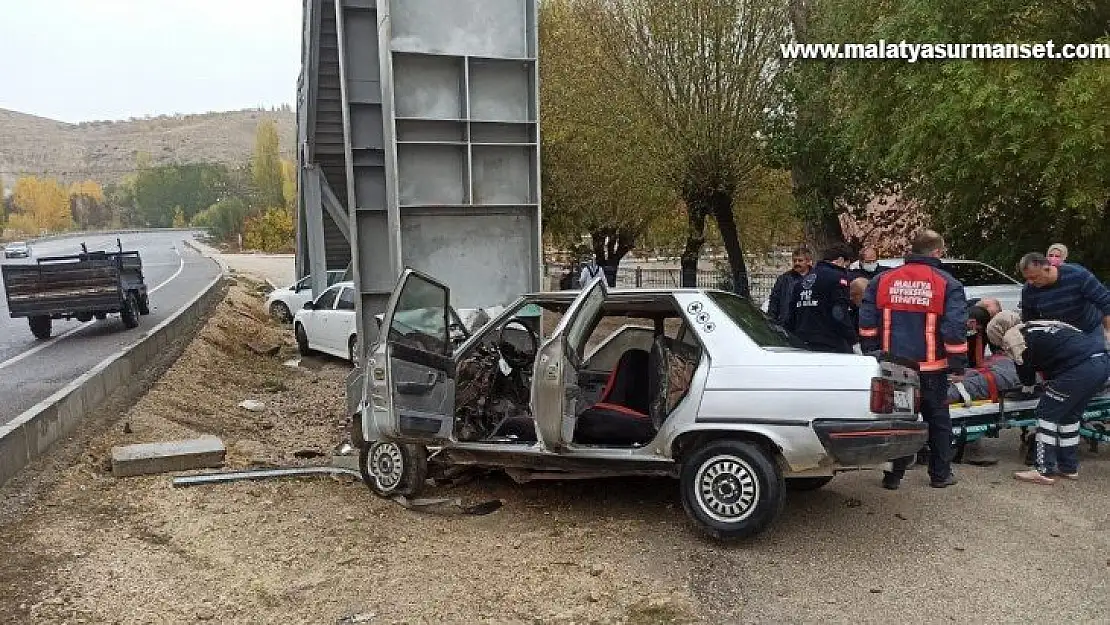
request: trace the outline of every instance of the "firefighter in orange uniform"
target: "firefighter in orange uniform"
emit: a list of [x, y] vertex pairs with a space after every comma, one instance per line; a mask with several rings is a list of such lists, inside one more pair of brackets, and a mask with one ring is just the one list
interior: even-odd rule
[[[921, 415], [929, 425], [929, 442], [930, 454], [928, 468], [931, 487], [944, 488], [957, 483], [951, 469], [952, 439], [951, 420], [947, 400], [949, 374], [958, 380], [967, 366], [966, 326], [968, 317], [964, 288], [954, 277], [942, 269], [940, 259], [944, 252], [944, 239], [933, 230], [923, 230], [915, 236], [909, 255], [902, 266], [883, 272], [870, 282], [860, 308], [860, 326], [861, 348], [864, 353], [883, 353], [917, 363], [921, 385]], [[914, 461], [912, 457], [894, 461], [892, 470], [884, 473], [883, 488], [897, 490], [906, 468]]]

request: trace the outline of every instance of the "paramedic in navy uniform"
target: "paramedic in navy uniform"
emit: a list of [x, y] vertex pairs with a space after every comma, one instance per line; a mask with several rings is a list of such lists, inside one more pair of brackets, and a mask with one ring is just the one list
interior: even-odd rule
[[[923, 230], [915, 236], [909, 255], [902, 266], [885, 271], [870, 282], [860, 309], [860, 326], [861, 348], [864, 354], [881, 352], [917, 363], [921, 388], [921, 415], [929, 425], [929, 467], [930, 487], [943, 488], [957, 483], [951, 468], [951, 421], [947, 399], [948, 372], [959, 378], [966, 368], [968, 347], [966, 339], [967, 305], [963, 286], [951, 275], [942, 269], [940, 261], [944, 251], [944, 239], [933, 230]], [[907, 467], [914, 460], [910, 457], [894, 461], [892, 470], [884, 473], [883, 488], [897, 490]]]
[[1040, 371], [1045, 380], [1044, 391], [1036, 406], [1037, 430], [1035, 438], [1035, 469], [1015, 473], [1015, 479], [1039, 484], [1052, 485], [1055, 475], [1078, 480], [1078, 454], [1080, 419], [1086, 405], [1104, 386], [1110, 374], [1110, 361], [1101, 336], [1093, 336], [1069, 324], [1058, 321], [1030, 321], [1023, 324], [1016, 313], [1004, 310], [989, 323], [986, 333], [993, 344], [1000, 344], [1016, 364], [1023, 392], [1030, 392], [1036, 380], [1036, 373]]

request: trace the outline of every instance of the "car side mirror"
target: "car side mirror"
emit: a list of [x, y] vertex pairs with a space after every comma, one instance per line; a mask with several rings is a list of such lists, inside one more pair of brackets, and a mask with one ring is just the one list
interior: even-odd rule
[[303, 307], [306, 310], [315, 310], [315, 305], [313, 301], [306, 301]]

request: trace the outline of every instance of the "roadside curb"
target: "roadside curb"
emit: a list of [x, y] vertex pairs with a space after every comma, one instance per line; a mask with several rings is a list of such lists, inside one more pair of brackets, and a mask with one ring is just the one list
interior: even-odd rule
[[95, 410], [118, 389], [126, 387], [132, 376], [144, 370], [175, 342], [193, 333], [223, 297], [226, 266], [212, 258], [221, 267], [222, 273], [212, 280], [199, 294], [172, 316], [158, 324], [133, 343], [105, 359], [81, 376], [0, 428], [0, 485], [7, 482], [29, 464], [46, 455], [54, 444], [73, 433], [87, 414]]

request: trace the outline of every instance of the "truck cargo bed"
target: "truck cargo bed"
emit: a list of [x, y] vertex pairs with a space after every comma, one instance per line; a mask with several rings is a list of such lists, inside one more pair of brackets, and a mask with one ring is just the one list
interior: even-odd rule
[[122, 252], [90, 252], [76, 255], [40, 258], [36, 264], [6, 264], [1, 267], [10, 314], [14, 317], [44, 316], [57, 318], [91, 314], [119, 312], [123, 306], [126, 293], [130, 291], [145, 293], [139, 252]]

